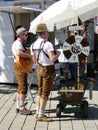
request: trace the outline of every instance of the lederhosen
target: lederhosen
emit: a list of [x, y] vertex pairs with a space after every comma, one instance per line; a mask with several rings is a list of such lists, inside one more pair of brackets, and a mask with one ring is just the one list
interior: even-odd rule
[[[15, 62], [14, 65], [14, 71], [18, 84], [18, 91], [17, 89], [18, 94], [27, 94], [28, 89], [27, 86], [27, 76], [28, 74], [23, 71], [21, 67], [16, 63], [18, 62]], [[25, 49], [24, 48], [24, 50], [25, 50]]]
[[[51, 90], [53, 89], [53, 82], [55, 75], [54, 76], [55, 69], [54, 65], [44, 66], [42, 65], [38, 62], [37, 68], [38, 82], [38, 95], [41, 96], [42, 99], [47, 100]], [[40, 49], [39, 51], [39, 54], [40, 56], [40, 51], [42, 51], [44, 53], [42, 49], [44, 48]], [[37, 62], [39, 60], [39, 56], [38, 57]], [[41, 44], [40, 47], [41, 48]]]

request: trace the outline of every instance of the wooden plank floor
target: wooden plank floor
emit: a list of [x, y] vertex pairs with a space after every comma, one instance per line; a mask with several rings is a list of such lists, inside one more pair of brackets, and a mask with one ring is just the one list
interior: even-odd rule
[[[56, 130], [54, 129], [59, 130], [98, 130], [98, 88], [97, 83], [94, 89], [93, 94], [93, 99], [91, 100], [89, 100], [89, 92], [87, 89], [84, 96], [89, 103], [89, 109], [88, 118], [86, 119], [82, 119], [81, 116], [75, 116], [74, 113], [70, 113], [68, 114], [62, 113], [62, 115], [59, 119], [56, 115], [56, 105], [58, 104], [59, 100], [59, 95], [57, 94], [57, 90], [52, 91], [49, 98], [46, 110], [46, 115], [48, 115], [53, 118], [53, 122], [48, 122], [50, 123], [45, 122], [41, 122], [37, 121], [36, 120], [33, 115], [35, 113], [36, 105], [35, 103], [32, 103], [30, 93], [28, 93], [27, 100], [28, 101], [27, 108], [31, 110], [32, 111], [32, 115], [28, 116], [17, 114], [15, 112], [16, 103], [14, 99], [15, 99], [16, 95], [16, 88], [15, 86], [7, 85], [0, 85], [0, 130]], [[34, 89], [33, 87], [32, 92], [36, 92], [35, 87]]]

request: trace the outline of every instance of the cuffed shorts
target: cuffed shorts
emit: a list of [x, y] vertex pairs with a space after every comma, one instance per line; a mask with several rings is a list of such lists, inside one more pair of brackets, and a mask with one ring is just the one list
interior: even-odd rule
[[42, 99], [47, 100], [51, 90], [53, 89], [53, 83], [55, 76], [55, 69], [54, 65], [46, 66], [38, 65], [37, 68], [38, 82], [38, 95], [41, 96]]
[[23, 68], [20, 68], [15, 62], [14, 65], [14, 71], [18, 84], [18, 91], [17, 89], [18, 94], [27, 94], [28, 89], [27, 86], [27, 73], [23, 72], [22, 69]]

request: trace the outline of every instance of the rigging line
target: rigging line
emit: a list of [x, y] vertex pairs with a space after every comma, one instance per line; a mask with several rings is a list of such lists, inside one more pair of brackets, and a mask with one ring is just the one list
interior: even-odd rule
[[10, 13], [8, 13], [11, 24], [14, 34], [16, 35], [16, 34], [13, 24]]

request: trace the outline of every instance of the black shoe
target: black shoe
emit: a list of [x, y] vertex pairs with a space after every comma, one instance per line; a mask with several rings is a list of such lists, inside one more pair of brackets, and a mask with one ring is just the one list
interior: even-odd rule
[[19, 113], [19, 109], [17, 107], [16, 109], [16, 113]]

